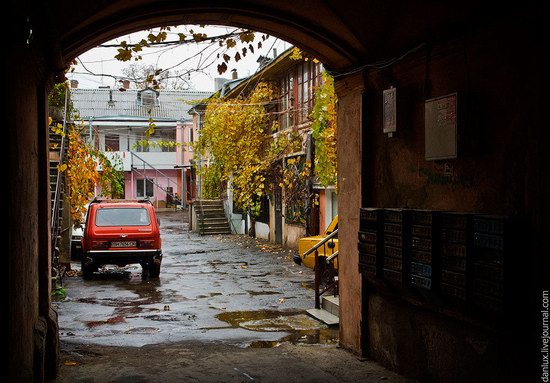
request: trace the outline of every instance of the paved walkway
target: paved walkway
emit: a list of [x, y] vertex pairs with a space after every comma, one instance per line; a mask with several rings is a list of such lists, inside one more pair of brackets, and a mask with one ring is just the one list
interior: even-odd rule
[[66, 297], [63, 301], [57, 302], [62, 344], [62, 364], [58, 382], [188, 382], [373, 382], [383, 380], [393, 382], [407, 381], [368, 361], [360, 361], [352, 354], [338, 348], [338, 329], [330, 328], [305, 315], [305, 310], [313, 306], [312, 271], [292, 263], [293, 251], [244, 236], [201, 236], [188, 232], [182, 212], [165, 211], [160, 214], [164, 256], [160, 280], [142, 280], [140, 265], [123, 268], [109, 267], [97, 274], [92, 281], [84, 281], [78, 276], [65, 279]]

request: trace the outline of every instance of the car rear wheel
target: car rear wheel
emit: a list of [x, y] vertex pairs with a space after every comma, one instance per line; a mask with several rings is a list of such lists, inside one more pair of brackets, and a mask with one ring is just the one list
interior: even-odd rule
[[88, 280], [93, 278], [93, 273], [97, 271], [98, 269], [97, 265], [91, 264], [85, 264], [82, 260], [81, 264], [81, 268], [82, 274], [83, 279]]
[[160, 272], [160, 264], [156, 264], [152, 263], [154, 264], [146, 264], [142, 265], [142, 276], [146, 278], [159, 278]]

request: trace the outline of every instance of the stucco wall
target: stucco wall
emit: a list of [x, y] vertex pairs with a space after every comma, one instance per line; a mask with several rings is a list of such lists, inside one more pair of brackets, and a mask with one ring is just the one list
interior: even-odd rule
[[361, 302], [361, 279], [358, 272], [357, 233], [359, 226], [359, 209], [361, 205], [361, 175], [362, 95], [364, 88], [363, 77], [360, 73], [335, 81], [335, 89], [338, 97], [337, 112], [338, 138], [338, 177], [340, 210], [339, 219], [339, 266], [340, 322], [340, 345], [356, 353], [361, 353]]
[[[163, 176], [153, 170], [145, 170], [145, 175], [150, 178], [155, 180], [157, 184], [164, 188], [168, 187], [172, 187], [174, 193], [179, 193], [177, 186], [178, 173], [182, 171], [178, 169], [168, 169], [162, 170]], [[133, 177], [130, 172], [125, 172], [125, 197], [129, 199], [133, 199], [137, 198], [136, 194], [137, 192], [136, 185], [136, 181], [145, 178], [140, 174], [134, 172]], [[153, 201], [157, 200], [162, 201], [166, 201], [166, 192], [155, 184], [153, 186], [153, 192], [154, 196], [150, 199]], [[144, 173], [141, 169], [140, 173]]]
[[[35, 62], [26, 55], [39, 53], [18, 45], [9, 49], [11, 58], [7, 63], [17, 63], [17, 68], [8, 64], [9, 74], [6, 85], [10, 90], [10, 95], [7, 99], [7, 104], [6, 124], [9, 128], [9, 140], [6, 144], [10, 156], [7, 164], [9, 171], [9, 179], [7, 213], [9, 220], [8, 268], [9, 272], [8, 298], [9, 302], [8, 321], [10, 325], [9, 338], [9, 365], [18, 367], [10, 370], [10, 381], [33, 381], [33, 353], [35, 349], [33, 341], [33, 330], [39, 316], [39, 295], [38, 254], [40, 230], [39, 211], [46, 206], [39, 206], [39, 163], [47, 163], [47, 154], [39, 148], [38, 137], [46, 137], [45, 133], [39, 134], [38, 129], [46, 130], [45, 125], [39, 125], [39, 101], [45, 102], [37, 93], [37, 78], [26, 78], [30, 74], [39, 77], [34, 68]], [[42, 256], [49, 257], [48, 251]], [[44, 157], [39, 159], [39, 152]]]
[[298, 245], [298, 240], [305, 236], [305, 227], [300, 225], [286, 224], [283, 220], [283, 240], [284, 246], [297, 249]]
[[[364, 321], [368, 322], [368, 352], [373, 358], [406, 375], [425, 381], [461, 382], [466, 381], [500, 382], [505, 381], [531, 381], [528, 374], [536, 370], [533, 365], [535, 345], [531, 340], [536, 336], [532, 325], [538, 297], [544, 276], [541, 271], [548, 262], [542, 254], [548, 254], [549, 212], [548, 198], [549, 192], [548, 122], [539, 110], [548, 100], [540, 80], [547, 77], [542, 46], [537, 41], [538, 33], [531, 25], [501, 24], [452, 41], [432, 45], [430, 50], [412, 56], [384, 71], [371, 71], [367, 78], [364, 171], [366, 188], [364, 194], [365, 206], [423, 208], [509, 215], [522, 221], [521, 252], [515, 254], [511, 268], [525, 271], [506, 273], [505, 288], [514, 291], [519, 303], [504, 321], [484, 321], [473, 324], [467, 319], [439, 314], [439, 305], [418, 307], [399, 298], [399, 294], [387, 294], [382, 291], [368, 290]], [[444, 161], [426, 161], [424, 157], [424, 100], [458, 92], [458, 158]], [[382, 91], [392, 86], [397, 87], [397, 132], [392, 139], [382, 133]], [[524, 57], [530, 57], [530, 67], [524, 67]], [[346, 207], [342, 202], [341, 222]], [[521, 236], [518, 229], [511, 236]], [[445, 175], [445, 167], [452, 173]]]

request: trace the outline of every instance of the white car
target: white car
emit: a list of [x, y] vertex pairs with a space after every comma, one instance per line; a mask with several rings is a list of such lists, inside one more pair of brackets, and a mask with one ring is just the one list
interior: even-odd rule
[[82, 255], [82, 245], [81, 241], [83, 236], [83, 224], [76, 224], [72, 226], [71, 248], [71, 258], [79, 259]]
[[[84, 228], [84, 223], [78, 223], [73, 225], [72, 229], [71, 244], [71, 258], [80, 259], [82, 255], [82, 245], [81, 241], [83, 236]], [[86, 211], [88, 210], [89, 203], [85, 205]], [[82, 221], [85, 222], [85, 215]]]

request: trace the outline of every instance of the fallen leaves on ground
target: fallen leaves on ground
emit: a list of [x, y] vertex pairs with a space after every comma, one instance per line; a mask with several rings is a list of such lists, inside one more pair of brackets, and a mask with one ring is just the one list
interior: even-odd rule
[[73, 269], [75, 270], [68, 270], [65, 272], [65, 276], [70, 277], [74, 277], [81, 276], [81, 271], [79, 270]]

